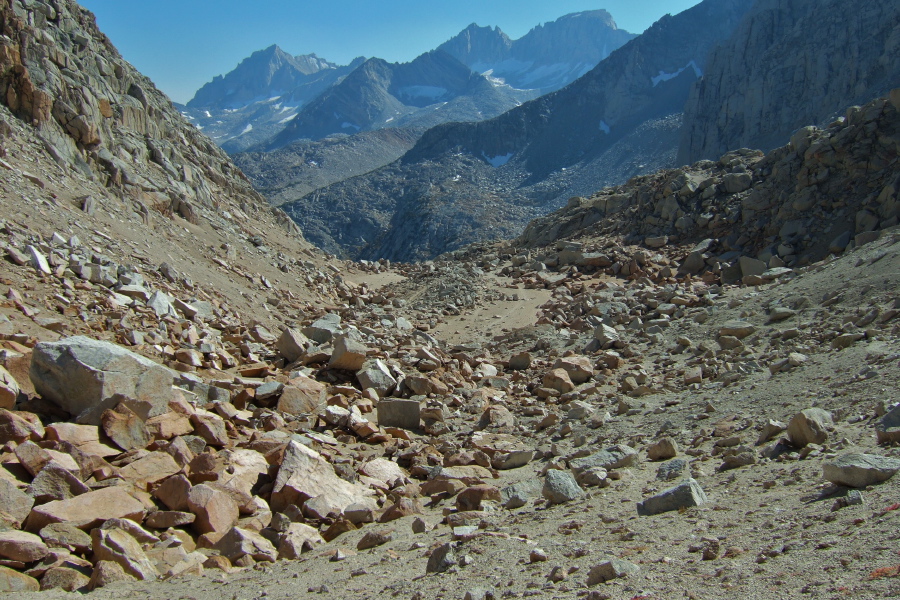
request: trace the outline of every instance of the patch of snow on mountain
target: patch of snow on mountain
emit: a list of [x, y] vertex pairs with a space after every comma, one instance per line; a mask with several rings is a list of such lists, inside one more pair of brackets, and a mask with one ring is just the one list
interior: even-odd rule
[[253, 125], [251, 124], [247, 124], [245, 128], [243, 130], [239, 135], [244, 135], [252, 131], [253, 129]]
[[293, 113], [278, 122], [280, 124], [285, 124], [289, 122], [296, 117], [297, 113]]
[[688, 64], [673, 73], [668, 73], [664, 71], [660, 70], [658, 76], [651, 77], [651, 82], [655, 88], [659, 83], [673, 79], [677, 77], [687, 69], [692, 68], [697, 78], [702, 77], [702, 71], [693, 59]]
[[348, 122], [343, 122], [341, 126], [342, 128], [347, 129], [353, 128], [357, 131], [361, 131], [361, 127], [352, 123]]
[[601, 121], [599, 125], [600, 130], [604, 132], [605, 134], [609, 134], [611, 131], [610, 126], [604, 121], [606, 120], [601, 120]]

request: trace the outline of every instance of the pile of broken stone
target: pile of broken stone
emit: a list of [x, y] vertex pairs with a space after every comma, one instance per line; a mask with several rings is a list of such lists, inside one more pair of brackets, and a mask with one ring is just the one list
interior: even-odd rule
[[[542, 312], [592, 339], [581, 353], [490, 350], [477, 343], [443, 348], [417, 319], [396, 316], [397, 298], [338, 283], [333, 288], [345, 306], [275, 335], [260, 324], [220, 326], [221, 314], [177, 291], [173, 297], [152, 289], [139, 273], [87, 253], [78, 242], [57, 237], [8, 253], [27, 283], [36, 277], [65, 293], [98, 293], [117, 302], [119, 334], [126, 316], [140, 316], [125, 339], [136, 351], [152, 350], [165, 366], [115, 343], [81, 335], [41, 342], [20, 334], [6, 335], [0, 370], [1, 517], [8, 529], [0, 534], [0, 584], [8, 591], [92, 588], [120, 580], [179, 577], [213, 569], [229, 571], [278, 560], [291, 560], [360, 527], [422, 513], [413, 529], [427, 530], [427, 503], [450, 504], [441, 514], [455, 541], [432, 548], [427, 570], [437, 573], [454, 566], [454, 544], [480, 535], [485, 510], [568, 503], [583, 497], [590, 487], [605, 487], [639, 462], [640, 453], [629, 445], [598, 446], [587, 442], [587, 431], [604, 425], [603, 397], [623, 416], [642, 412], [631, 400], [673, 384], [645, 370], [635, 342], [663, 343], [662, 330], [695, 322], [720, 300], [717, 287], [700, 281], [660, 285], [638, 280], [627, 286], [568, 276], [541, 283], [555, 291]], [[768, 423], [762, 444], [784, 432], [787, 448], [765, 446], [760, 450], [813, 456], [833, 425], [831, 415], [818, 408], [797, 413], [788, 424]], [[852, 453], [825, 462], [825, 479], [859, 488], [886, 479], [900, 468], [896, 459]], [[699, 505], [708, 501], [699, 481], [689, 478], [643, 500], [636, 509], [644, 516]], [[674, 441], [663, 438], [646, 448], [649, 459], [662, 461], [660, 479], [667, 485], [689, 474]], [[719, 329], [720, 358], [735, 362], [756, 331], [751, 323], [729, 323]], [[679, 387], [715, 378], [709, 351], [684, 339], [681, 352], [694, 358]], [[539, 475], [501, 489], [492, 484], [501, 470], [521, 468], [541, 458]], [[757, 462], [759, 452], [740, 445], [719, 448], [725, 469]], [[638, 567], [623, 560], [592, 568], [588, 584], [628, 574]], [[883, 415], [877, 441], [888, 444], [900, 438], [900, 408]], [[389, 531], [372, 525], [357, 547], [364, 549], [391, 541]], [[580, 439], [569, 454], [542, 445], [552, 433]], [[883, 335], [897, 310], [877, 314], [872, 335]], [[26, 373], [36, 394], [22, 394], [12, 372]], [[14, 292], [7, 300], [25, 316], [35, 311]], [[436, 297], [432, 318], [447, 310]], [[528, 271], [513, 280], [525, 285]], [[65, 286], [71, 276], [84, 283]]]

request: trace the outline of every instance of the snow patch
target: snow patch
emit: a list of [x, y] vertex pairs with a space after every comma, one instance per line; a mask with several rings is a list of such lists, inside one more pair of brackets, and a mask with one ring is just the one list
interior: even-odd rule
[[204, 113], [207, 119], [208, 118], [212, 118], [210, 111], [206, 110], [205, 109]]
[[609, 134], [611, 131], [610, 126], [604, 121], [606, 120], [601, 120], [601, 121], [598, 128], [606, 134]]
[[668, 73], [664, 71], [660, 70], [658, 75], [650, 78], [654, 88], [661, 82], [668, 81], [677, 77], [687, 69], [692, 68], [697, 78], [702, 77], [702, 71], [693, 59], [688, 64], [673, 73]]
[[508, 163], [511, 158], [513, 157], [514, 153], [509, 153], [505, 155], [501, 155], [490, 157], [484, 152], [482, 152], [482, 157], [490, 164], [494, 167], [498, 168]]
[[289, 115], [283, 119], [278, 122], [280, 124], [285, 124], [289, 122], [294, 119], [297, 115], [297, 113], [295, 113]]
[[252, 131], [253, 129], [253, 125], [251, 124], [247, 124], [245, 128], [243, 130], [239, 135], [244, 135]]
[[353, 128], [357, 131], [361, 131], [361, 127], [352, 123], [348, 122], [343, 122], [341, 125], [342, 128], [347, 129]]

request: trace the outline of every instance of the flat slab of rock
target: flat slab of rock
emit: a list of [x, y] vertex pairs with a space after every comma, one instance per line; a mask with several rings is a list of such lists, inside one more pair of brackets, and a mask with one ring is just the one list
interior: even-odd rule
[[140, 522], [144, 515], [144, 505], [121, 487], [109, 487], [77, 496], [68, 500], [50, 502], [36, 507], [32, 510], [25, 524], [25, 528], [29, 531], [35, 532], [52, 523], [68, 522], [83, 530], [90, 530], [111, 518], [125, 518]]
[[720, 336], [731, 336], [742, 339], [754, 333], [756, 329], [754, 325], [748, 322], [739, 320], [732, 320], [727, 322], [721, 327], [719, 332]]
[[900, 459], [860, 453], [850, 453], [841, 455], [823, 465], [823, 477], [828, 481], [838, 485], [860, 488], [886, 481], [895, 475], [900, 469]]
[[41, 590], [39, 582], [35, 579], [29, 576], [4, 566], [0, 566], [0, 593], [7, 593], [11, 594], [27, 592], [37, 592]]
[[154, 416], [167, 412], [175, 373], [167, 368], [117, 345], [80, 336], [76, 336], [55, 342], [43, 342], [35, 345], [29, 377], [39, 395], [75, 417], [79, 423], [99, 425], [103, 411], [114, 408], [123, 398], [128, 398], [151, 406], [149, 416]]
[[40, 560], [49, 554], [49, 549], [42, 539], [36, 535], [22, 531], [2, 531], [0, 534], [0, 557], [7, 559], [26, 563]]
[[678, 485], [668, 489], [637, 504], [638, 515], [645, 516], [659, 514], [665, 512], [701, 505], [709, 501], [707, 496], [697, 481], [691, 478], [684, 481]]

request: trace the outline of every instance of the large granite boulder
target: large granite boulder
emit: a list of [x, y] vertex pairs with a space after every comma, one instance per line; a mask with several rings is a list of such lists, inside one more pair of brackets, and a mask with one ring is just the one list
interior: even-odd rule
[[147, 416], [156, 416], [167, 411], [175, 376], [174, 372], [163, 366], [114, 344], [79, 336], [57, 341], [40, 343], [35, 346], [29, 375], [37, 393], [73, 416], [80, 423], [100, 425], [103, 411], [114, 408], [122, 400], [131, 400], [149, 408]]

